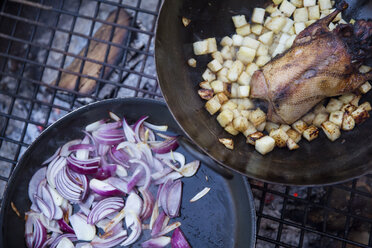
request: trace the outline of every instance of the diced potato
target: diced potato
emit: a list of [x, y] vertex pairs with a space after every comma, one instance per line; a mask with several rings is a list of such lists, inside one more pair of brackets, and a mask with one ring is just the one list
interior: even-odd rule
[[266, 27], [271, 30], [276, 34], [277, 34], [283, 29], [286, 24], [286, 18], [282, 16], [275, 16], [266, 23], [265, 22], [265, 27]]
[[185, 27], [187, 27], [191, 21], [191, 20], [185, 17], [182, 17], [182, 22]]
[[242, 44], [242, 46], [252, 48], [252, 49], [257, 50], [260, 44], [260, 42], [255, 39], [254, 39], [250, 37], [244, 37]]
[[225, 93], [221, 92], [216, 94], [220, 102], [220, 104], [223, 104], [229, 100], [229, 99]]
[[299, 8], [303, 7], [303, 1], [301, 0], [290, 0], [290, 1], [295, 7]]
[[[276, 10], [272, 13], [271, 13], [270, 17], [274, 17], [281, 16], [283, 17], [284, 15], [281, 11], [277, 9], [278, 10]], [[263, 23], [266, 24], [266, 21]]]
[[261, 42], [256, 52], [256, 54], [257, 56], [268, 55], [269, 48], [267, 48], [269, 47], [263, 44]]
[[232, 109], [233, 115], [233, 119], [240, 117], [241, 115], [240, 111], [238, 109], [234, 109], [233, 111]]
[[371, 69], [371, 67], [366, 65], [363, 65], [359, 67], [359, 72], [364, 73], [366, 73], [370, 71]]
[[296, 37], [296, 35], [292, 35], [286, 42], [285, 46], [286, 48], [287, 49], [291, 47]]
[[251, 63], [254, 59], [256, 54], [256, 50], [248, 47], [240, 47], [237, 53], [237, 59], [240, 60], [243, 64], [247, 64]]
[[346, 104], [339, 110], [341, 111], [347, 113], [345, 114], [350, 114], [357, 109], [356, 108], [354, 105], [350, 104]]
[[232, 58], [235, 58], [236, 54], [236, 48], [234, 47], [230, 47], [230, 51]]
[[303, 137], [310, 142], [311, 141], [318, 137], [319, 133], [319, 129], [316, 126], [312, 125], [308, 127], [303, 133]]
[[307, 27], [311, 25], [317, 21], [315, 20], [310, 20], [305, 22], [305, 26]]
[[236, 33], [239, 35], [244, 36], [246, 36], [251, 33], [251, 29], [250, 24], [246, 24], [246, 25], [236, 29]]
[[292, 128], [288, 125], [286, 124], [281, 124], [279, 128], [285, 131], [286, 132], [290, 129]]
[[305, 29], [306, 27], [305, 23], [301, 22], [297, 22], [296, 24], [296, 21], [294, 25], [295, 31], [295, 32], [297, 35]]
[[303, 6], [306, 7], [315, 6], [316, 4], [316, 0], [303, 0]]
[[221, 107], [221, 105], [217, 96], [214, 96], [214, 97], [207, 101], [205, 105], [205, 107], [210, 114], [212, 115], [216, 113]]
[[271, 45], [273, 41], [273, 37], [274, 35], [273, 31], [268, 31], [270, 32], [265, 33], [261, 35], [260, 35], [258, 40], [264, 44], [269, 46], [270, 45]]
[[198, 92], [199, 95], [202, 99], [209, 100], [213, 97], [213, 90], [207, 89], [199, 89]]
[[249, 118], [251, 111], [252, 110], [246, 110], [242, 109], [241, 111], [240, 109], [240, 115], [248, 119], [249, 119]]
[[212, 89], [214, 93], [217, 93], [226, 91], [226, 86], [223, 82], [218, 80], [215, 80], [210, 83]]
[[209, 38], [207, 39], [208, 43], [208, 53], [212, 53], [217, 51], [217, 46], [216, 39], [214, 38]]
[[[342, 13], [340, 13], [342, 12], [338, 13], [334, 19], [333, 18], [332, 22], [336, 22], [341, 20], [342, 18]], [[331, 9], [330, 12], [331, 13], [335, 11], [337, 9]]]
[[230, 101], [232, 101], [238, 105], [238, 109], [243, 110], [247, 110], [254, 109], [255, 106], [252, 100], [248, 98], [243, 98], [245, 99], [230, 99]]
[[215, 59], [213, 60], [207, 64], [207, 66], [211, 71], [216, 72], [220, 70], [221, 68], [222, 70], [222, 66], [218, 60]]
[[[252, 134], [256, 132], [257, 132], [257, 130], [253, 125], [252, 123], [248, 122], [248, 125], [246, 129], [243, 133], [244, 136], [247, 137]], [[262, 135], [263, 137], [263, 134]]]
[[344, 114], [344, 112], [340, 111], [335, 111], [331, 113], [330, 112], [329, 121], [330, 121], [337, 125], [337, 126], [341, 127], [342, 125], [343, 118]]
[[282, 33], [280, 36], [279, 40], [279, 44], [281, 44], [285, 45], [287, 41], [291, 36], [285, 33]]
[[252, 145], [255, 145], [257, 140], [262, 139], [260, 138], [264, 137], [264, 134], [261, 132], [257, 131], [255, 132], [254, 132], [246, 136], [247, 137], [246, 142]]
[[241, 98], [245, 98], [249, 96], [250, 92], [250, 86], [248, 85], [242, 85], [238, 87], [238, 90], [237, 97]]
[[198, 41], [193, 43], [193, 48], [195, 56], [196, 55], [203, 55], [208, 53], [208, 41], [206, 40], [202, 40], [204, 41]]
[[236, 34], [232, 36], [233, 44], [233, 46], [241, 46], [244, 38], [243, 37], [243, 36]]
[[254, 33], [251, 33], [245, 37], [249, 37], [253, 39], [257, 40], [257, 37]]
[[325, 17], [330, 14], [330, 9], [324, 9], [326, 10], [321, 10], [320, 13], [320, 19]]
[[296, 35], [294, 24], [287, 33], [290, 35]]
[[360, 105], [356, 110], [351, 113], [351, 115], [355, 121], [356, 124], [362, 123], [363, 122], [370, 117], [369, 113], [367, 112], [371, 110], [371, 105], [368, 103]]
[[279, 129], [279, 125], [276, 123], [272, 123], [274, 122], [267, 121], [265, 127], [265, 131], [268, 133], [270, 133], [272, 130]]
[[258, 66], [262, 67], [263, 66], [271, 60], [271, 57], [267, 55], [262, 55], [258, 57], [255, 62]]
[[347, 93], [343, 95], [342, 95], [338, 98], [342, 103], [347, 104], [351, 102], [356, 96], [355, 94], [351, 93]]
[[229, 69], [233, 66], [234, 62], [233, 60], [225, 60], [223, 64], [224, 67]]
[[319, 103], [319, 104], [315, 106], [314, 111], [315, 114], [323, 113], [327, 112], [325, 107], [324, 107], [323, 103]]
[[326, 107], [326, 111], [329, 113], [333, 113], [332, 112], [340, 110], [343, 105], [343, 101], [342, 103], [341, 101], [334, 98], [331, 98], [328, 103]]
[[272, 0], [275, 5], [280, 5], [278, 4], [282, 3], [283, 0]]
[[240, 134], [238, 133], [240, 132], [235, 129], [234, 128], [232, 123], [230, 123], [225, 127], [225, 131], [226, 131], [232, 135], [234, 135], [234, 136], [238, 134]]
[[359, 87], [359, 89], [358, 89], [360, 93], [365, 94], [370, 91], [372, 87], [370, 83], [368, 81], [366, 82]]
[[233, 64], [229, 70], [227, 76], [229, 80], [233, 82], [237, 81], [237, 80], [242, 72], [244, 68], [244, 66], [242, 62], [238, 60], [237, 60], [233, 62]]
[[219, 138], [219, 142], [221, 143], [227, 148], [231, 150], [235, 149], [234, 148], [234, 143], [232, 139], [228, 138]]
[[224, 62], [223, 56], [222, 55], [220, 51], [215, 51], [217, 52], [214, 52], [211, 54], [212, 58], [216, 60], [221, 64], [225, 63]]
[[248, 128], [249, 124], [248, 120], [246, 120], [248, 119], [242, 116], [238, 117], [233, 120], [233, 127], [237, 130], [241, 132], [243, 132]]
[[223, 58], [223, 59], [228, 60], [229, 60], [233, 59], [233, 55], [231, 53], [230, 47], [228, 46], [224, 46], [221, 50], [221, 54]]
[[246, 67], [246, 71], [251, 77], [255, 71], [260, 69], [259, 68], [255, 63], [251, 63]]
[[251, 76], [247, 74], [244, 70], [240, 75], [237, 81], [240, 85], [248, 85], [250, 84]]
[[320, 6], [320, 8], [321, 10], [330, 9], [332, 8], [332, 4], [330, 0], [318, 0], [318, 2]]
[[359, 96], [355, 96], [353, 99], [353, 100], [350, 101], [350, 105], [351, 104], [356, 107], [360, 106], [359, 105], [359, 102], [361, 98], [361, 95], [357, 95]]
[[342, 19], [336, 24], [349, 24], [343, 19]]
[[212, 89], [210, 85], [210, 82], [206, 81], [201, 82], [199, 83], [199, 87], [203, 89], [210, 89], [211, 90]]
[[260, 8], [254, 8], [251, 20], [255, 23], [262, 24], [264, 20], [265, 10], [266, 9]]
[[249, 121], [256, 127], [257, 127], [261, 124], [266, 121], [266, 114], [259, 108], [255, 109], [257, 110], [252, 111], [250, 117], [249, 116]]
[[196, 65], [196, 60], [194, 58], [190, 58], [188, 61], [188, 65], [191, 67], [194, 67], [195, 69]]
[[371, 111], [372, 109], [371, 104], [369, 102], [365, 102], [358, 107], [359, 108], [363, 109], [367, 111]]
[[206, 81], [210, 82], [216, 79], [216, 77], [214, 73], [209, 69], [207, 68], [203, 74], [202, 73], [202, 78]]
[[262, 33], [263, 27], [262, 25], [258, 24], [253, 24], [251, 27], [251, 32], [256, 35], [260, 35]]
[[256, 129], [261, 132], [263, 132], [265, 128], [266, 124], [266, 121], [260, 124], [261, 125], [256, 126]]
[[294, 25], [294, 21], [292, 19], [288, 18], [286, 18], [286, 23], [284, 27], [282, 28], [282, 32], [287, 33], [288, 33], [293, 26]]
[[255, 145], [255, 149], [260, 153], [263, 155], [264, 155], [270, 152], [274, 149], [275, 145], [275, 141], [272, 137], [268, 136], [265, 136], [261, 138], [257, 140], [256, 139]]
[[294, 150], [299, 148], [299, 145], [290, 138], [288, 138], [286, 144], [289, 150]]
[[313, 125], [318, 126], [316, 127], [321, 127], [321, 124], [326, 121], [327, 121], [329, 116], [328, 113], [320, 112], [322, 113], [318, 113], [315, 117], [313, 123]]
[[305, 22], [309, 20], [308, 13], [308, 12], [307, 8], [297, 8], [294, 12], [293, 17], [295, 22]]
[[224, 67], [222, 69], [217, 72], [217, 80], [219, 80], [223, 82], [229, 82], [228, 78], [227, 77], [228, 72], [228, 68]]
[[285, 45], [280, 43], [278, 44], [276, 44], [272, 53], [272, 57], [274, 57], [279, 54], [283, 53], [286, 49]]
[[350, 24], [353, 24], [354, 25], [356, 21], [355, 19], [350, 19]]
[[230, 96], [233, 98], [237, 98], [238, 96], [238, 94], [239, 84], [235, 83], [232, 83], [231, 86], [230, 92]]
[[290, 129], [286, 131], [286, 132], [289, 137], [290, 138], [296, 143], [298, 143], [301, 139], [301, 134], [297, 132], [297, 131], [293, 129]]
[[302, 120], [300, 120], [296, 121], [296, 122], [292, 124], [292, 128], [301, 134], [307, 129], [308, 125]]
[[283, 12], [287, 17], [290, 17], [292, 15], [296, 8], [295, 6], [286, 0], [283, 0], [281, 4], [279, 10]]
[[275, 12], [275, 11], [279, 9], [278, 8], [275, 4], [271, 4], [267, 6], [265, 10], [267, 13], [271, 14]]
[[350, 131], [350, 130], [354, 129], [355, 125], [355, 121], [353, 117], [349, 114], [348, 113], [344, 113], [344, 115], [342, 125], [342, 130], [346, 131]]
[[329, 27], [330, 31], [331, 31], [336, 28], [336, 25], [331, 22], [328, 27]]
[[281, 129], [275, 129], [277, 130], [273, 130], [270, 132], [270, 136], [275, 140], [276, 147], [277, 146], [281, 148], [282, 148], [286, 146], [286, 141], [287, 141], [289, 137], [285, 131]]
[[230, 37], [226, 36], [224, 37], [223, 37], [220, 43], [221, 46], [231, 46], [233, 45], [233, 41]]
[[337, 125], [330, 121], [325, 121], [327, 122], [322, 123], [321, 127], [324, 132], [329, 140], [334, 141], [338, 139], [341, 135], [340, 129]]
[[227, 109], [228, 110], [225, 110], [221, 112], [220, 113], [217, 117], [217, 120], [222, 127], [224, 127], [230, 123], [233, 119], [233, 113], [232, 111]]
[[311, 112], [309, 112], [309, 113], [302, 117], [302, 120], [308, 124], [309, 125], [311, 125], [312, 124], [314, 119], [315, 119], [315, 113]]
[[235, 15], [237, 16], [233, 16], [232, 19], [235, 27], [238, 28], [243, 26], [247, 24], [247, 23], [246, 19], [244, 15]]

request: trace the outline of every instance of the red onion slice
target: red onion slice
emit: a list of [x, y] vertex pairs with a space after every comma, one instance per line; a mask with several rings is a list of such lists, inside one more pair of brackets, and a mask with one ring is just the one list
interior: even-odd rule
[[70, 241], [74, 242], [78, 240], [75, 234], [71, 234], [67, 233], [69, 234], [64, 234], [60, 235], [53, 240], [50, 246], [50, 248], [56, 248], [60, 241], [61, 240], [64, 238], [68, 238]]
[[51, 162], [48, 166], [47, 173], [47, 175], [46, 175], [48, 183], [51, 187], [56, 188], [55, 182], [56, 176], [59, 171], [64, 168], [67, 163], [66, 158], [64, 157], [56, 157], [56, 159]]
[[163, 132], [167, 131], [168, 127], [167, 125], [156, 125], [146, 122], [144, 122], [144, 125], [149, 128], [153, 130], [160, 131], [165, 131]]
[[144, 242], [141, 244], [142, 248], [162, 248], [166, 246], [171, 242], [171, 238], [165, 236], [161, 236], [161, 237], [154, 238]]
[[107, 198], [97, 203], [92, 209], [87, 217], [87, 223], [90, 224], [95, 224], [99, 221], [107, 216], [112, 213], [118, 212], [120, 210], [124, 207], [124, 201], [122, 198], [118, 197], [110, 197], [112, 198]]
[[177, 141], [178, 136], [174, 137], [172, 137], [160, 142], [155, 142], [150, 144], [151, 146], [152, 151], [159, 154], [164, 154], [168, 153], [177, 149], [179, 145]]
[[127, 141], [132, 142], [136, 142], [135, 134], [131, 127], [128, 124], [125, 118], [123, 118], [123, 128], [125, 137]]
[[70, 141], [66, 143], [61, 147], [60, 156], [65, 157], [70, 156], [68, 155], [72, 152], [68, 150], [70, 146], [80, 144], [82, 140], [80, 139], [76, 139], [71, 141]]
[[105, 239], [102, 239], [96, 236], [92, 241], [91, 244], [94, 248], [108, 248], [113, 247], [123, 242], [127, 237], [127, 231], [125, 230], [123, 230], [121, 231], [115, 235]]
[[60, 228], [63, 232], [70, 233], [74, 234], [74, 231], [71, 226], [67, 224], [65, 220], [63, 218], [61, 219], [60, 219], [57, 221]]
[[101, 159], [99, 157], [85, 160], [81, 160], [77, 159], [74, 155], [72, 155], [67, 158], [67, 164], [68, 166], [71, 170], [80, 174], [93, 174], [97, 172], [98, 168], [100, 165], [100, 161]]
[[29, 214], [31, 215], [26, 214], [27, 218], [25, 225], [25, 234], [26, 244], [28, 248], [41, 248], [42, 246], [45, 242], [47, 238], [46, 231], [45, 227], [42, 224], [40, 220], [35, 217], [35, 215]]
[[87, 223], [87, 217], [80, 213], [78, 213], [71, 216], [70, 219], [71, 224], [74, 231], [78, 240], [87, 241], [91, 241], [95, 237], [96, 231], [96, 227]]
[[135, 138], [137, 142], [140, 142], [145, 141], [141, 139], [140, 130], [141, 127], [143, 127], [143, 123], [147, 118], [148, 120], [148, 116], [143, 116], [139, 118], [133, 126], [134, 134], [135, 134]]
[[153, 236], [153, 237], [157, 235], [162, 230], [163, 224], [165, 220], [166, 214], [165, 215], [164, 211], [161, 211], [157, 218], [156, 219], [152, 227], [151, 236]]
[[43, 167], [41, 168], [35, 172], [35, 173], [32, 177], [29, 183], [28, 192], [29, 199], [32, 201], [33, 204], [34, 200], [33, 196], [36, 194], [37, 194], [38, 187], [41, 181], [45, 179], [46, 177], [47, 168], [45, 167]]
[[144, 162], [140, 160], [136, 159], [132, 159], [128, 162], [142, 166], [145, 172], [145, 179], [143, 187], [144, 189], [148, 189], [150, 185], [151, 181], [151, 172], [149, 166]]
[[123, 246], [127, 246], [132, 244], [137, 241], [137, 240], [140, 236], [142, 231], [141, 222], [138, 217], [137, 215], [136, 215], [132, 212], [128, 212], [126, 219], [127, 221], [127, 218], [130, 218], [132, 223], [130, 226], [131, 231], [132, 231], [126, 240], [125, 240], [119, 245]]
[[117, 189], [104, 181], [103, 181], [96, 179], [92, 179], [89, 183], [89, 188], [92, 190], [96, 193], [103, 196], [113, 196], [119, 195], [123, 194]]
[[75, 248], [74, 244], [66, 237], [65, 237], [61, 239], [58, 244], [56, 248]]
[[123, 179], [122, 179], [115, 177], [111, 177], [107, 179], [106, 182], [115, 188], [126, 194], [127, 194], [131, 191], [129, 190], [128, 189], [128, 182], [127, 182]]
[[154, 197], [149, 190], [145, 189], [141, 187], [139, 190], [142, 196], [143, 200], [143, 208], [141, 213], [140, 216], [142, 220], [148, 219], [151, 215], [155, 200]]
[[174, 231], [171, 238], [171, 244], [172, 248], [191, 248], [191, 247], [188, 242], [186, 238], [180, 228], [179, 227], [174, 230]]
[[34, 197], [35, 202], [41, 212], [42, 213], [49, 219], [51, 219], [54, 215], [54, 209], [51, 208], [42, 198], [35, 194]]
[[170, 188], [169, 191], [167, 198], [167, 208], [166, 208], [168, 211], [167, 215], [171, 218], [173, 218], [179, 216], [179, 211], [181, 203], [182, 197], [182, 182], [179, 180], [178, 180], [174, 182]]
[[111, 177], [115, 175], [117, 169], [117, 165], [113, 164], [109, 164], [105, 165], [100, 166], [97, 171], [93, 176], [93, 177], [100, 180], [104, 180]]
[[105, 123], [105, 120], [101, 120], [94, 122], [86, 126], [85, 131], [90, 132], [92, 132], [96, 130], [102, 125]]

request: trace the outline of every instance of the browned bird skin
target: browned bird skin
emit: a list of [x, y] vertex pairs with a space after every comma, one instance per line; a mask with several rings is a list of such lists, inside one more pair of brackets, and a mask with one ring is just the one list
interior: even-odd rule
[[311, 25], [297, 36], [292, 47], [286, 52], [276, 57], [260, 70], [255, 72], [251, 81], [251, 97], [263, 99], [268, 101], [268, 119], [273, 122], [291, 124], [297, 120], [305, 114], [320, 101], [327, 97], [336, 96], [344, 93], [353, 91], [367, 80], [372, 78], [372, 73], [360, 74], [355, 66], [352, 65], [352, 57], [344, 41], [327, 27], [341, 9]]

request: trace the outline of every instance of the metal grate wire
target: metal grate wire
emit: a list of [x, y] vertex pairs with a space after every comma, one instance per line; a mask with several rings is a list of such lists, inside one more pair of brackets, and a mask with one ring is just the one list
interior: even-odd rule
[[[4, 0], [0, 7], [0, 34], [0, 197], [19, 158], [33, 139], [30, 130], [41, 130], [49, 125], [59, 117], [86, 103], [109, 97], [113, 98], [125, 96], [131, 96], [161, 99], [161, 94], [157, 85], [154, 67], [154, 36], [156, 20], [162, 0], [125, 0], [111, 1], [107, 0], [75, 1], [63, 0], [59, 1], [43, 0], [36, 2], [16, 3], [19, 1]], [[367, 175], [359, 179], [333, 186], [310, 188], [273, 185], [253, 180], [249, 180], [255, 199], [257, 215], [257, 247], [372, 247], [372, 175]], [[78, 82], [82, 77], [96, 80], [97, 86], [92, 94], [81, 93], [76, 90], [67, 90], [59, 86], [43, 81], [43, 74], [48, 70], [55, 70], [58, 83], [63, 72], [78, 76]], [[76, 38], [85, 39], [87, 46], [91, 41], [109, 44], [103, 62], [87, 58], [87, 49], [83, 56], [71, 51], [71, 45]], [[109, 41], [98, 39], [93, 36], [97, 26], [103, 24], [127, 30], [127, 38], [123, 44], [113, 43], [113, 27]], [[116, 10], [116, 19], [120, 9], [124, 9], [132, 16], [129, 25], [125, 26], [109, 22], [100, 16], [103, 8]], [[83, 67], [85, 62], [94, 62], [104, 67], [96, 77], [83, 74]], [[123, 49], [123, 56], [117, 65], [110, 64], [107, 60], [110, 47], [117, 47]], [[70, 71], [65, 67], [69, 58], [82, 60], [79, 72]], [[59, 34], [67, 35], [64, 48], [53, 46]], [[88, 34], [76, 28], [81, 19], [89, 23]], [[60, 64], [52, 64], [47, 61], [54, 54], [61, 56]], [[116, 77], [104, 78], [103, 72], [106, 67], [112, 69]], [[81, 11], [89, 4], [95, 5], [91, 15]], [[112, 93], [105, 96], [101, 96], [101, 89], [109, 85]], [[134, 47], [132, 41], [142, 39], [142, 47]], [[72, 20], [69, 28], [59, 25], [67, 19]], [[130, 65], [133, 54], [141, 58], [133, 65]], [[43, 43], [39, 38], [42, 33], [50, 34]], [[20, 128], [16, 135], [11, 130], [14, 125]], [[39, 72], [34, 75], [30, 74], [32, 68]], [[41, 118], [33, 117], [42, 111]], [[50, 16], [49, 21], [45, 21], [45, 16]], [[35, 58], [42, 53], [41, 59]], [[18, 109], [23, 109], [20, 115]]]

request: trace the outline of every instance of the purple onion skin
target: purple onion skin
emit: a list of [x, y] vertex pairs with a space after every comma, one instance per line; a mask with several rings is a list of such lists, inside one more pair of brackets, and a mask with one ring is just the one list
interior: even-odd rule
[[58, 223], [60, 227], [60, 228], [63, 232], [72, 233], [70, 234], [75, 234], [75, 233], [71, 226], [70, 226], [65, 222], [63, 218], [59, 220], [58, 219]]
[[95, 178], [100, 180], [104, 180], [111, 177], [115, 175], [116, 167], [116, 165], [106, 165], [108, 166], [103, 166], [99, 167], [97, 171], [93, 176]]
[[183, 233], [179, 227], [174, 230], [174, 231], [171, 238], [171, 247], [174, 248], [191, 248], [191, 247]]

